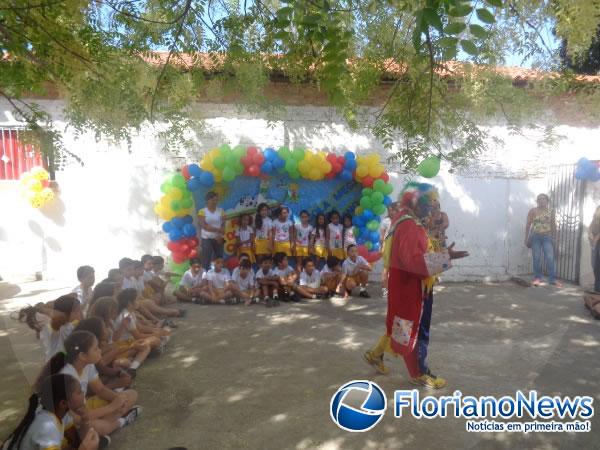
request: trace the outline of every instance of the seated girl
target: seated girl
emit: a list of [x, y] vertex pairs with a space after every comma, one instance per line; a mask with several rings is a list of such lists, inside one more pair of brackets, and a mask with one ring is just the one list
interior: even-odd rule
[[192, 258], [190, 261], [190, 267], [182, 276], [179, 287], [174, 293], [178, 300], [185, 302], [189, 302], [198, 304], [202, 304], [210, 300], [207, 280], [203, 279], [204, 271], [199, 258]]
[[222, 257], [218, 256], [213, 259], [213, 268], [204, 274], [204, 277], [208, 284], [209, 301], [216, 304], [219, 303], [223, 304], [235, 297], [234, 289], [232, 289], [230, 275], [228, 270], [222, 266], [224, 262]]
[[42, 306], [38, 306], [37, 310], [45, 315], [50, 311], [51, 321], [41, 328], [40, 335], [40, 340], [44, 349], [45, 361], [47, 361], [58, 352], [64, 351], [64, 341], [72, 332], [75, 326], [82, 316], [81, 305], [76, 296], [72, 294], [68, 294], [60, 297], [52, 303], [52, 310]]
[[258, 301], [256, 297], [257, 292], [255, 282], [255, 278], [250, 260], [247, 258], [240, 262], [240, 266], [236, 270], [232, 279], [231, 287], [236, 297], [244, 301], [245, 306], [250, 306], [254, 300]]
[[255, 276], [256, 282], [258, 286], [258, 290], [265, 302], [265, 306], [268, 307], [279, 306], [279, 302], [277, 293], [279, 286], [279, 278], [272, 272], [271, 265], [272, 259], [270, 255], [263, 256], [258, 270]]

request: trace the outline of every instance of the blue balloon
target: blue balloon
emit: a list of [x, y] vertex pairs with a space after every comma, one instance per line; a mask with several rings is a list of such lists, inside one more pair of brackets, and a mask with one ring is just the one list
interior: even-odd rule
[[273, 165], [270, 161], [266, 160], [261, 166], [261, 172], [266, 174], [270, 174], [272, 173], [274, 169]]
[[194, 177], [187, 181], [187, 189], [193, 192], [200, 189], [201, 188], [201, 184], [199, 179]]
[[375, 218], [376, 217], [374, 213], [369, 209], [365, 209], [362, 214], [364, 218], [367, 222]]
[[183, 238], [183, 234], [181, 230], [177, 229], [172, 229], [169, 233], [169, 239], [172, 241], [177, 241]]
[[375, 251], [379, 251], [380, 247], [380, 243], [378, 242], [376, 242], [372, 244], [372, 249], [370, 250]]
[[340, 178], [345, 181], [351, 181], [353, 177], [352, 172], [344, 169], [341, 173]]
[[184, 219], [180, 217], [176, 217], [171, 220], [171, 221], [173, 228], [174, 229], [178, 229], [182, 228], [185, 224]]
[[165, 233], [169, 233], [173, 228], [173, 227], [170, 221], [168, 221], [164, 223], [163, 222], [162, 229]]
[[370, 231], [370, 241], [374, 243], [377, 242], [379, 242], [379, 232], [377, 231]]
[[355, 154], [353, 152], [347, 151], [349, 152], [345, 152], [344, 157], [347, 160], [345, 161], [351, 160], [355, 161]]
[[196, 229], [193, 224], [185, 224], [183, 228], [183, 234], [187, 237], [194, 237], [196, 234]]
[[285, 160], [277, 155], [275, 156], [277, 156], [272, 162], [273, 165], [275, 169], [282, 169], [285, 165]]
[[344, 170], [346, 170], [351, 172], [355, 170], [357, 166], [357, 164], [356, 160], [352, 159], [347, 159], [345, 162], [344, 166]]
[[371, 232], [366, 227], [362, 227], [361, 229], [360, 227], [360, 232], [359, 236], [363, 239], [366, 240], [370, 240]]
[[592, 174], [589, 179], [594, 182], [599, 181], [600, 181], [600, 172], [597, 170]]
[[193, 224], [193, 220], [192, 216], [188, 215], [187, 215], [183, 217], [184, 224]]
[[358, 215], [353, 217], [353, 223], [356, 227], [360, 228], [364, 227], [366, 223], [363, 218], [362, 215]]
[[272, 161], [278, 157], [277, 153], [274, 149], [269, 147], [270, 148], [266, 148], [263, 153], [266, 160], [268, 161]]
[[212, 173], [207, 171], [205, 171], [200, 175], [199, 180], [201, 185], [205, 187], [211, 187], [213, 186], [215, 181]]
[[190, 164], [188, 167], [188, 171], [191, 176], [194, 177], [199, 177], [201, 176], [203, 171], [202, 170], [198, 165], [194, 163], [195, 164]]
[[357, 243], [358, 245], [362, 245], [365, 244], [366, 240], [361, 237], [358, 237], [357, 239]]
[[384, 196], [384, 200], [383, 203], [386, 207], [390, 205], [394, 202], [392, 200], [388, 195]]

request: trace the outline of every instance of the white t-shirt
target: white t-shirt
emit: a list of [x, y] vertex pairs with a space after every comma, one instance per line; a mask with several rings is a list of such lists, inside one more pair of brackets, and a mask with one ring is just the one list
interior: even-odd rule
[[40, 333], [40, 340], [44, 349], [45, 361], [47, 361], [58, 352], [65, 352], [64, 342], [68, 336], [72, 333], [75, 325], [70, 322], [62, 326], [57, 330], [52, 329], [51, 324], [47, 323], [42, 329]]
[[251, 239], [251, 237], [254, 232], [253, 228], [249, 226], [243, 229], [241, 228], [235, 230], [235, 236], [239, 239], [242, 244], [247, 243], [245, 244], [250, 245]]
[[237, 284], [238, 288], [242, 291], [247, 291], [253, 289], [255, 286], [255, 278], [252, 270], [249, 270], [245, 278], [240, 277], [239, 268], [236, 268], [237, 272], [234, 271], [232, 278], [233, 281]]
[[348, 246], [352, 245], [356, 245], [356, 238], [354, 234], [354, 227], [344, 228], [344, 247], [346, 250]]
[[207, 280], [211, 283], [214, 288], [220, 289], [224, 289], [227, 283], [231, 280], [229, 272], [227, 268], [222, 268], [220, 272], [216, 272], [215, 269], [211, 269], [211, 270], [205, 273], [203, 278]]
[[357, 255], [356, 261], [352, 261], [350, 258], [346, 258], [342, 265], [342, 270], [344, 274], [349, 275], [354, 275], [359, 271], [358, 266], [367, 266], [369, 265], [365, 258], [359, 255]]
[[202, 283], [204, 272], [203, 268], [195, 275], [193, 274], [191, 269], [188, 269], [183, 275], [180, 281], [180, 286], [183, 286], [189, 289], [199, 286]]
[[312, 288], [316, 288], [320, 287], [320, 281], [321, 277], [320, 272], [315, 268], [310, 276], [304, 269], [300, 275], [299, 282], [300, 286], [304, 286]]
[[274, 276], [281, 277], [285, 278], [286, 277], [295, 272], [293, 268], [292, 267], [288, 265], [288, 266], [282, 269], [277, 268], [272, 269]]
[[89, 287], [86, 291], [80, 286], [82, 285], [78, 285], [71, 291], [76, 294], [78, 300], [81, 305], [82, 309], [83, 310], [87, 309], [87, 307], [93, 295], [93, 289]]
[[126, 341], [133, 338], [131, 331], [136, 330], [137, 326], [136, 318], [134, 314], [130, 312], [125, 308], [117, 317], [114, 322], [113, 328], [115, 331], [119, 330], [124, 319], [128, 317], [131, 320], [126, 330], [122, 332], [119, 341]]
[[301, 224], [295, 224], [296, 236], [296, 245], [304, 247], [308, 247], [309, 245], [310, 236], [313, 232], [313, 228], [310, 224], [305, 227]]
[[138, 290], [139, 286], [136, 278], [134, 277], [130, 277], [132, 278], [124, 278], [122, 284], [122, 289], [126, 289], [131, 288]]
[[325, 247], [326, 243], [326, 237], [325, 230], [320, 229], [320, 235], [317, 234], [317, 230], [315, 228], [313, 231], [313, 235], [315, 236], [315, 240], [314, 243], [315, 247]]
[[271, 278], [275, 276], [276, 276], [273, 271], [274, 270], [270, 268], [268, 272], [265, 274], [262, 268], [259, 268], [257, 272], [256, 273], [255, 277], [257, 280], [263, 278]]
[[290, 240], [290, 235], [289, 231], [293, 224], [290, 220], [286, 220], [285, 222], [281, 222], [278, 218], [277, 220], [273, 221], [272, 227], [275, 231], [275, 235], [274, 240], [277, 242], [285, 242]]
[[255, 235], [257, 239], [265, 240], [270, 238], [270, 233], [273, 227], [273, 221], [269, 218], [267, 217], [262, 219], [262, 227], [255, 230]]
[[[220, 229], [223, 223], [224, 213], [224, 209], [217, 207], [215, 211], [211, 212], [208, 208], [203, 208], [198, 211], [198, 216], [204, 217], [206, 224], [210, 226], [215, 228]], [[201, 231], [201, 238], [206, 239], [214, 239], [220, 234], [212, 231], [208, 231], [202, 228]]]
[[343, 228], [342, 224], [335, 224], [331, 223], [328, 224], [329, 236], [329, 248], [333, 249], [342, 248], [342, 244]]
[[67, 363], [61, 370], [60, 373], [70, 375], [77, 379], [80, 383], [82, 392], [84, 396], [87, 395], [88, 387], [89, 383], [93, 381], [99, 377], [99, 375], [94, 364], [87, 364], [80, 375], [72, 364]]
[[142, 281], [145, 283], [151, 281], [155, 276], [153, 272], [151, 271], [144, 270], [142, 277]]
[[74, 424], [72, 416], [68, 413], [60, 421], [55, 414], [44, 409], [38, 409], [34, 419], [27, 430], [20, 445], [19, 450], [26, 450], [61, 449], [65, 431], [69, 430]]
[[384, 238], [385, 236], [389, 231], [392, 222], [390, 217], [387, 217], [383, 219], [380, 224], [380, 233], [383, 233]]

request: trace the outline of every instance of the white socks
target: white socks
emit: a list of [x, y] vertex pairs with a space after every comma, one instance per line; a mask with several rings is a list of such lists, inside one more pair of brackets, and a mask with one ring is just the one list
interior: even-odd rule
[[140, 366], [140, 362], [136, 360], [135, 360], [131, 363], [130, 368], [135, 370], [139, 368]]

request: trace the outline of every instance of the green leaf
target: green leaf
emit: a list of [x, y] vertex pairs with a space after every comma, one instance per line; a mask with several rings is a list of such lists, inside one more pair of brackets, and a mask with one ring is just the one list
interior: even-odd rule
[[457, 17], [463, 17], [469, 15], [473, 9], [472, 6], [464, 4], [460, 4], [453, 8], [452, 8], [448, 11], [448, 15], [450, 16]]
[[460, 43], [463, 50], [468, 54], [475, 56], [479, 53], [478, 49], [474, 43], [472, 41], [468, 40], [461, 40]]
[[483, 27], [479, 25], [475, 24], [471, 24], [469, 27], [470, 33], [474, 36], [480, 39], [484, 39], [488, 37], [488, 31]]
[[423, 12], [423, 17], [425, 22], [437, 30], [442, 32], [443, 27], [441, 19], [438, 15], [437, 12], [430, 8], [426, 8], [422, 10]]
[[290, 16], [293, 11], [293, 8], [291, 7], [283, 7], [276, 12], [276, 16], [279, 18], [286, 18]]
[[458, 38], [446, 36], [438, 40], [438, 45], [439, 45], [445, 49], [456, 48], [458, 44]]
[[308, 14], [310, 15], [306, 15], [303, 19], [302, 22], [306, 24], [310, 24], [313, 25], [318, 23], [321, 19], [321, 15], [317, 14]]
[[447, 60], [451, 60], [456, 58], [457, 54], [457, 50], [456, 46], [452, 47], [444, 48], [444, 49], [442, 53], [442, 58], [447, 61]]
[[415, 29], [413, 33], [412, 40], [413, 46], [418, 53], [420, 51], [421, 43], [421, 34], [422, 34], [421, 30], [417, 28], [418, 29]]
[[466, 29], [466, 25], [464, 23], [458, 22], [452, 22], [454, 23], [450, 23], [444, 28], [444, 32], [447, 34], [455, 34], [453, 35], [459, 34], [462, 32]]
[[492, 6], [501, 8], [504, 6], [502, 0], [485, 0], [486, 2]]
[[491, 24], [495, 22], [495, 19], [493, 14], [488, 10], [484, 8], [480, 8], [476, 10], [476, 12], [478, 19], [485, 23]]

